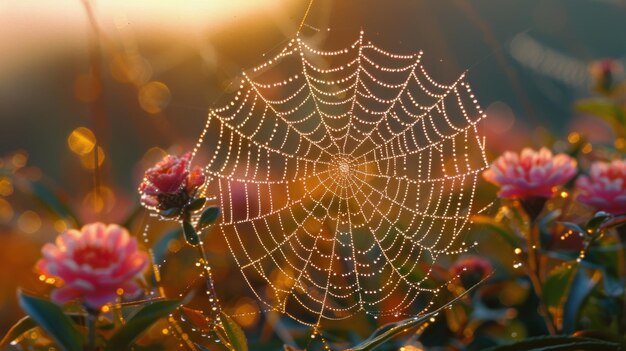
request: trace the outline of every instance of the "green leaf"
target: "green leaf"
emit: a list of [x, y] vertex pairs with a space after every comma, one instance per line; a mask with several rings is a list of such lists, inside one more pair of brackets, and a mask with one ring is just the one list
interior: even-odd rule
[[224, 333], [217, 333], [220, 338], [229, 349], [233, 351], [248, 351], [248, 346], [246, 337], [243, 331], [236, 322], [233, 321], [229, 316], [222, 312], [220, 316], [222, 323]]
[[563, 307], [567, 299], [571, 284], [578, 268], [578, 265], [573, 263], [564, 263], [551, 271], [544, 280], [543, 289], [543, 299], [550, 313], [558, 320], [562, 320], [563, 311]]
[[196, 231], [191, 223], [187, 221], [183, 221], [182, 226], [185, 239], [188, 244], [192, 246], [198, 245], [200, 241], [198, 235]]
[[33, 328], [37, 327], [37, 325], [33, 319], [27, 316], [21, 319], [11, 327], [9, 331], [8, 331], [0, 342], [0, 349], [4, 349], [8, 344], [17, 339], [22, 335]]
[[614, 351], [618, 349], [619, 344], [611, 342], [596, 339], [567, 336], [542, 336], [540, 337], [530, 338], [506, 345], [496, 346], [488, 349], [485, 351], [560, 351], [581, 350]]
[[39, 200], [46, 208], [59, 217], [63, 219], [70, 219], [76, 226], [80, 226], [80, 222], [77, 217], [73, 212], [60, 198], [52, 189], [41, 182], [37, 181], [30, 183], [30, 190], [33, 196]]
[[612, 218], [612, 215], [608, 213], [601, 211], [600, 211], [595, 214], [593, 218], [592, 218], [587, 222], [586, 227], [589, 234], [589, 231], [594, 232], [606, 221], [611, 218]]
[[211, 327], [208, 321], [206, 316], [204, 315], [202, 311], [189, 308], [183, 306], [181, 309], [182, 314], [184, 315], [189, 322], [202, 331], [206, 332], [210, 331]]
[[620, 226], [626, 223], [626, 215], [619, 215], [621, 216], [616, 216], [612, 217], [609, 221], [604, 222], [601, 227], [601, 229], [608, 229]]
[[204, 205], [206, 201], [206, 198], [197, 198], [190, 202], [186, 207], [187, 210], [192, 211], [196, 211], [201, 209]]
[[62, 349], [68, 351], [81, 351], [84, 343], [83, 335], [79, 333], [69, 317], [65, 315], [60, 307], [53, 303], [47, 300], [25, 294], [18, 290], [18, 297], [20, 305], [25, 312], [51, 337], [55, 340], [56, 344]]
[[614, 276], [608, 269], [603, 269], [603, 283], [605, 291], [608, 295], [613, 297], [617, 297], [623, 294], [624, 290], [624, 285], [619, 277]]
[[159, 212], [160, 216], [167, 218], [172, 218], [177, 217], [180, 213], [180, 209], [178, 208], [169, 208], [169, 209]]
[[219, 217], [220, 213], [220, 209], [217, 207], [209, 207], [202, 213], [200, 218], [198, 222], [198, 226], [199, 228], [203, 228], [214, 222]]
[[[423, 316], [408, 319], [398, 322], [385, 325], [376, 330], [370, 337], [358, 345], [346, 351], [360, 351], [373, 350], [393, 338], [403, 333], [406, 333], [408, 329], [411, 329], [417, 327], [442, 310], [441, 308], [432, 312], [422, 315]], [[444, 307], [446, 307], [453, 302], [457, 300], [455, 299]]]
[[109, 340], [105, 349], [107, 351], [116, 351], [127, 350], [133, 345], [137, 338], [159, 319], [167, 316], [179, 306], [179, 301], [173, 300], [159, 300], [143, 307], [118, 330]]
[[[614, 253], [613, 249], [619, 247], [618, 245], [613, 245], [608, 248], [602, 247], [593, 247], [589, 249], [586, 256], [578, 264], [586, 268], [597, 270], [602, 272], [603, 284], [606, 292], [608, 296], [616, 297], [623, 294], [625, 288], [623, 283], [617, 275], [614, 268], [617, 263], [615, 260], [613, 253]], [[548, 251], [543, 253], [549, 257], [569, 262], [572, 264], [577, 264], [572, 262], [578, 258], [579, 254], [574, 252], [568, 252]]]
[[598, 267], [603, 273], [603, 283], [607, 294], [614, 297], [621, 295], [624, 291], [624, 284], [620, 278], [620, 267], [623, 263], [621, 256], [621, 250], [612, 250], [611, 248], [615, 246], [603, 240], [604, 241], [597, 241], [588, 249], [583, 262], [588, 262]]
[[596, 285], [598, 281], [591, 279], [583, 269], [578, 269], [572, 283], [565, 305], [563, 307], [563, 333], [570, 334], [575, 331], [579, 313], [583, 303]]
[[410, 329], [418, 327], [432, 317], [436, 315], [462, 298], [491, 276], [488, 276], [475, 285], [465, 291], [461, 294], [450, 301], [443, 306], [433, 311], [417, 317], [407, 319], [397, 322], [388, 324], [379, 328], [367, 339], [358, 345], [345, 351], [362, 351], [373, 350], [389, 340], [403, 333], [405, 333]]

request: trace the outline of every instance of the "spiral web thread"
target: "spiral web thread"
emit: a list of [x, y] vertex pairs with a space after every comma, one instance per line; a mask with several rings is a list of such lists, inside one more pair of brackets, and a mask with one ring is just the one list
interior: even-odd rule
[[224, 107], [212, 109], [193, 153], [209, 157], [204, 169], [207, 179], [202, 195], [214, 196], [223, 213], [218, 225], [238, 266], [257, 299], [269, 310], [279, 311], [317, 330], [323, 321], [345, 319], [360, 311], [373, 315], [413, 315], [428, 308], [443, 285], [428, 283], [433, 264], [448, 256], [464, 252], [473, 246], [457, 239], [469, 227], [471, 216], [482, 211], [474, 200], [479, 175], [488, 165], [484, 149], [484, 140], [476, 124], [485, 117], [463, 75], [450, 85], [440, 84], [431, 79], [420, 62], [422, 53], [403, 55], [390, 53], [365, 40], [362, 31], [359, 38], [345, 49], [322, 51], [309, 46], [297, 35], [275, 57], [244, 74], [238, 90]]

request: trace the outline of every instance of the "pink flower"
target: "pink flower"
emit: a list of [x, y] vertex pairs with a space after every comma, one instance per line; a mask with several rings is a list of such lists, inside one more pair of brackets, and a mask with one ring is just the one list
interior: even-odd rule
[[614, 214], [622, 214], [626, 213], [626, 160], [615, 160], [609, 163], [603, 162], [596, 162], [592, 164], [589, 176], [581, 176], [577, 181], [576, 185], [579, 191], [577, 199], [581, 202], [600, 210]]
[[493, 272], [493, 265], [487, 260], [477, 256], [466, 256], [459, 259], [451, 268], [451, 273], [456, 276], [456, 275], [460, 276], [462, 283], [466, 289], [471, 287], [478, 283]]
[[146, 207], [151, 209], [166, 210], [174, 208], [181, 209], [187, 205], [194, 196], [198, 188], [204, 183], [205, 179], [201, 168], [197, 166], [191, 169], [189, 164], [191, 157], [191, 153], [187, 153], [180, 157], [169, 155], [165, 157], [154, 166], [149, 169], [145, 172], [144, 179], [139, 187], [139, 192], [141, 196], [141, 203]]
[[496, 160], [488, 170], [483, 173], [483, 178], [501, 188], [497, 195], [503, 198], [509, 198], [552, 197], [556, 193], [557, 187], [564, 184], [576, 174], [577, 161], [565, 154], [553, 155], [550, 150], [543, 148], [537, 152], [529, 148], [524, 148], [520, 155], [513, 152], [506, 152]]
[[48, 243], [42, 247], [43, 258], [37, 263], [38, 270], [43, 274], [61, 279], [64, 285], [54, 290], [51, 296], [55, 302], [62, 303], [75, 299], [82, 299], [88, 308], [99, 309], [107, 303], [115, 302], [118, 292], [121, 288], [126, 296], [134, 296], [141, 290], [134, 279], [140, 276], [148, 264], [148, 258], [146, 254], [138, 250], [136, 239], [130, 236], [127, 230], [115, 224], [108, 225], [98, 222], [83, 226], [80, 230], [70, 229], [57, 237], [55, 244]]

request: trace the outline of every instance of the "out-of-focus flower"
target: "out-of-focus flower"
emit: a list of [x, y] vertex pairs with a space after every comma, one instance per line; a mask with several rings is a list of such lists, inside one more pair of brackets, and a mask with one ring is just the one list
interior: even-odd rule
[[76, 299], [81, 299], [85, 306], [94, 309], [99, 309], [107, 303], [115, 302], [116, 298], [121, 292], [128, 297], [136, 296], [140, 289], [135, 281], [142, 273], [149, 263], [146, 253], [138, 250], [136, 239], [130, 236], [127, 230], [115, 224], [106, 225], [100, 222], [84, 225], [80, 230], [71, 229], [59, 235], [54, 244], [49, 243], [43, 246], [42, 251], [43, 257], [37, 264], [38, 270], [45, 275], [62, 279], [63, 285], [52, 292], [51, 298], [58, 303], [62, 303]]
[[596, 162], [592, 164], [590, 171], [589, 176], [581, 176], [576, 183], [577, 189], [579, 190], [578, 201], [593, 207], [598, 210], [604, 211], [613, 214], [622, 214], [626, 213], [626, 160], [615, 160], [609, 163], [605, 162]]
[[169, 155], [165, 157], [154, 166], [148, 169], [145, 173], [144, 178], [139, 187], [139, 192], [141, 196], [141, 202], [146, 208], [162, 211], [174, 209], [182, 210], [186, 206], [193, 200], [197, 189], [204, 183], [205, 179], [201, 168], [197, 166], [190, 170], [190, 165], [191, 153], [186, 153], [180, 157]]
[[454, 265], [451, 268], [451, 273], [456, 276], [456, 275], [460, 276], [461, 281], [464, 287], [467, 289], [475, 285], [493, 272], [493, 266], [489, 261], [483, 258], [475, 256], [465, 256], [456, 261]]
[[622, 64], [614, 59], [606, 58], [600, 60], [594, 61], [589, 64], [589, 72], [595, 89], [601, 92], [607, 92], [611, 91], [615, 83], [615, 79], [623, 70]]
[[569, 181], [576, 173], [577, 161], [565, 154], [553, 155], [551, 151], [546, 148], [541, 148], [538, 152], [526, 147], [519, 155], [514, 152], [506, 152], [495, 161], [490, 168], [483, 173], [484, 179], [500, 187], [498, 195], [503, 198], [524, 198], [541, 197], [548, 198], [554, 196], [558, 187]]

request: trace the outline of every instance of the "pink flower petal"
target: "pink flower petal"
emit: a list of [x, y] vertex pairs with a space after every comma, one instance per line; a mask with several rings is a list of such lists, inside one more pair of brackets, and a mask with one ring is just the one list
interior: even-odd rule
[[83, 291], [70, 285], [68, 285], [55, 289], [51, 294], [51, 299], [55, 302], [60, 304], [82, 297]]
[[147, 170], [144, 175], [144, 179], [138, 188], [142, 205], [150, 209], [154, 210], [158, 209], [162, 210], [177, 206], [180, 206], [180, 201], [173, 201], [161, 203], [160, 201], [168, 201], [163, 199], [170, 199], [180, 195], [183, 201], [187, 201], [187, 197], [191, 196], [196, 192], [197, 188], [204, 184], [205, 177], [200, 167], [195, 167], [191, 170], [190, 163], [192, 154], [188, 152], [179, 157], [171, 155], [165, 157], [155, 165]]
[[101, 223], [95, 223], [84, 226], [80, 231], [70, 230], [57, 237], [56, 244], [46, 244], [42, 249], [43, 258], [37, 263], [37, 267], [42, 273], [60, 278], [64, 282], [64, 286], [56, 290], [53, 294], [54, 301], [63, 302], [80, 297], [91, 307], [98, 308], [106, 303], [115, 301], [115, 290], [134, 284], [133, 280], [141, 276], [148, 264], [148, 258], [147, 254], [138, 250], [136, 239], [131, 237], [125, 229], [117, 225], [105, 225]]
[[576, 184], [579, 194], [577, 198], [579, 201], [596, 209], [615, 214], [622, 214], [626, 213], [626, 204], [623, 199], [626, 199], [626, 162], [623, 160], [615, 160], [609, 163], [605, 162], [596, 162], [592, 164], [589, 176], [582, 176], [577, 180]]
[[483, 173], [484, 179], [500, 187], [499, 196], [505, 198], [523, 198], [539, 196], [544, 197], [550, 197], [554, 196], [556, 189], [570, 180], [576, 173], [576, 161], [565, 154], [559, 154], [555, 156], [546, 148], [535, 151], [529, 148], [524, 148], [519, 155], [508, 151], [494, 161], [491, 167]]

